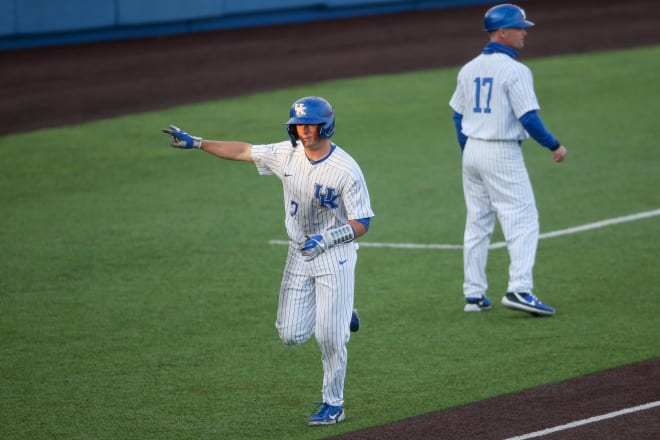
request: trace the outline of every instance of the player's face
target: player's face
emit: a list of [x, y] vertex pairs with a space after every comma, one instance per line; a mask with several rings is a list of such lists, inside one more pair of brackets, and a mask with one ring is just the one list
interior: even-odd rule
[[507, 29], [502, 29], [501, 32], [502, 43], [514, 49], [518, 50], [524, 48], [524, 41], [527, 31], [523, 28], [511, 28]]
[[320, 136], [320, 126], [317, 124], [313, 125], [312, 124], [308, 125], [296, 125], [297, 133], [305, 148], [313, 149], [319, 144]]

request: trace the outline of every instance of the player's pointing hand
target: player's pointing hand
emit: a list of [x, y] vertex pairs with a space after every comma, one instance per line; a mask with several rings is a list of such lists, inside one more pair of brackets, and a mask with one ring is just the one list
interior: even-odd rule
[[187, 133], [174, 125], [170, 125], [170, 129], [162, 129], [163, 132], [170, 135], [170, 143], [171, 147], [187, 149], [196, 148], [201, 149], [202, 139], [201, 137], [193, 136]]

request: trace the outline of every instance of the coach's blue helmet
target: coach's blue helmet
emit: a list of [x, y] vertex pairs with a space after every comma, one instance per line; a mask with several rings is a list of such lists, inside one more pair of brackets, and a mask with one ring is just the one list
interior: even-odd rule
[[484, 19], [484, 29], [489, 32], [500, 29], [513, 28], [526, 28], [534, 26], [534, 23], [526, 20], [525, 10], [513, 4], [501, 4], [493, 7], [486, 12]]
[[320, 125], [320, 136], [323, 138], [329, 138], [334, 134], [335, 122], [335, 116], [333, 108], [328, 101], [323, 98], [314, 96], [297, 99], [292, 105], [290, 111], [290, 118], [286, 123], [289, 136], [294, 144], [298, 137], [295, 125]]

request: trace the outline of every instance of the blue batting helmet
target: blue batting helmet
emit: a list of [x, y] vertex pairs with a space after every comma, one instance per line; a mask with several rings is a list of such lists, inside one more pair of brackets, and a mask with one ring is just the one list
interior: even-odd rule
[[295, 125], [320, 125], [320, 136], [323, 138], [329, 138], [334, 134], [335, 120], [335, 115], [332, 107], [328, 101], [320, 97], [312, 96], [298, 99], [292, 105], [290, 111], [290, 118], [286, 123], [288, 133], [294, 143], [298, 138]]
[[484, 27], [485, 31], [494, 31], [498, 29], [515, 28], [527, 28], [535, 25], [526, 19], [525, 11], [521, 8], [512, 4], [501, 4], [493, 7], [486, 12], [484, 19]]

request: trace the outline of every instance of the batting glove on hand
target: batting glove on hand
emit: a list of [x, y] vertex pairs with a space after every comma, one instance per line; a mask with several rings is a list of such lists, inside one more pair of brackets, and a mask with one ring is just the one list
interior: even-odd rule
[[321, 235], [306, 236], [306, 240], [299, 248], [306, 261], [312, 260], [330, 248], [342, 243], [346, 243], [352, 241], [355, 237], [354, 230], [350, 224], [346, 224], [334, 229], [330, 229]]
[[174, 125], [170, 125], [170, 129], [162, 129], [163, 132], [170, 135], [170, 143], [171, 147], [187, 149], [196, 148], [201, 149], [202, 141], [203, 140], [201, 137], [193, 136], [187, 133]]
[[302, 254], [306, 261], [312, 260], [323, 253], [328, 249], [327, 242], [324, 235], [315, 235], [311, 236], [306, 236], [307, 240], [301, 245], [300, 249]]

